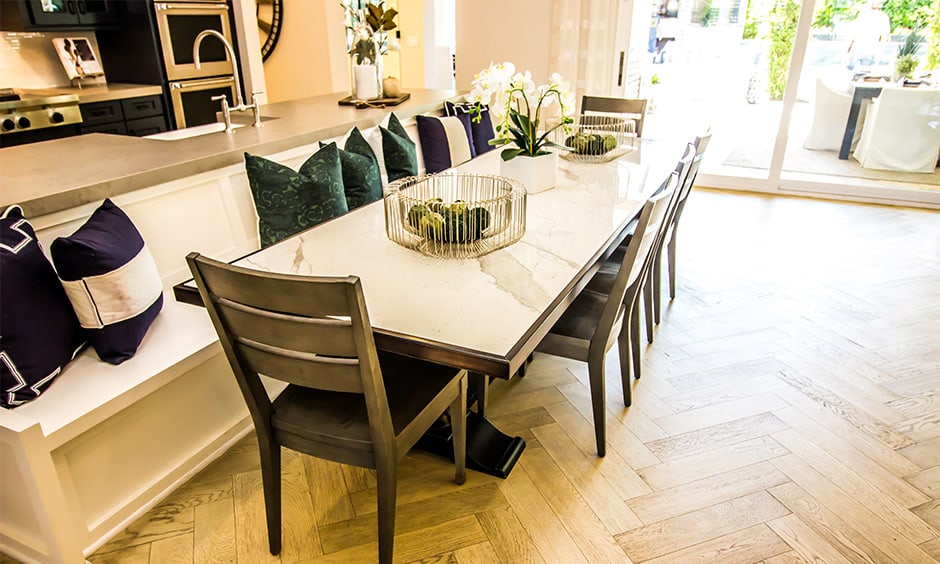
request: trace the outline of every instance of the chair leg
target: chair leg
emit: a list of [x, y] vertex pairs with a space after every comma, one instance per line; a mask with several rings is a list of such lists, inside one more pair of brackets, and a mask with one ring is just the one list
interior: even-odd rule
[[387, 457], [376, 456], [377, 491], [378, 537], [379, 564], [391, 564], [393, 560], [394, 548], [395, 520], [397, 489], [397, 462]]
[[631, 387], [632, 383], [631, 374], [632, 370], [631, 361], [630, 328], [625, 322], [618, 336], [618, 349], [619, 354], [624, 406], [630, 407], [632, 402], [632, 391]]
[[589, 361], [589, 377], [595, 430], [597, 453], [600, 458], [606, 456], [606, 401], [604, 356], [602, 354], [600, 359], [593, 359]]
[[456, 484], [460, 485], [464, 483], [466, 478], [465, 466], [466, 454], [466, 438], [467, 416], [466, 406], [467, 402], [467, 378], [465, 374], [460, 380], [458, 397], [450, 407], [450, 414], [453, 440], [453, 444], [455, 467], [455, 480]]
[[272, 555], [278, 555], [281, 549], [281, 481], [280, 446], [266, 437], [258, 436], [262, 474], [263, 489], [265, 504], [269, 549]]
[[634, 304], [630, 316], [630, 327], [631, 355], [633, 363], [633, 377], [638, 380], [641, 375], [640, 320], [639, 304]]
[[652, 279], [654, 308], [654, 320], [655, 324], [661, 324], [661, 296], [662, 256], [661, 252], [657, 252], [654, 259]]
[[669, 281], [670, 299], [674, 299], [676, 294], [676, 244], [677, 234], [675, 226], [672, 232], [672, 236], [667, 246]]
[[654, 335], [653, 292], [651, 281], [648, 277], [642, 291], [645, 308], [645, 315], [644, 315], [647, 340], [648, 343], [653, 343]]

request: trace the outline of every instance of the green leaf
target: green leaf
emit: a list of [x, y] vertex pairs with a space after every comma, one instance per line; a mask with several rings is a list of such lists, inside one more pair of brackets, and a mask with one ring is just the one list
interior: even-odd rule
[[501, 153], [501, 157], [503, 161], [508, 161], [518, 156], [523, 153], [524, 153], [524, 149], [513, 148], [504, 149]]
[[498, 147], [512, 142], [512, 140], [505, 138], [495, 138], [488, 141], [489, 146]]
[[390, 22], [386, 22], [382, 25], [382, 29], [385, 31], [389, 31], [395, 28], [397, 24], [393, 21], [388, 21]]
[[545, 144], [546, 147], [550, 147], [564, 150], [570, 152], [574, 151], [574, 148], [565, 146], [560, 144], [549, 141], [548, 140]]
[[369, 11], [369, 15], [373, 16], [377, 20], [382, 17], [383, 10], [381, 6], [374, 4], [370, 3], [365, 5]]
[[384, 12], [383, 19], [384, 19], [388, 21], [392, 20], [398, 13], [394, 8], [390, 8]]

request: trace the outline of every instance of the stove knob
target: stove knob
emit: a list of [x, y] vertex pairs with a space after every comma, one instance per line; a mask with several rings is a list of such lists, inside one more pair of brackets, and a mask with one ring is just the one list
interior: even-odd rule
[[14, 120], [10, 118], [5, 118], [0, 125], [3, 131], [11, 131], [15, 129], [15, 124]]
[[28, 117], [23, 116], [17, 119], [17, 126], [22, 129], [25, 129], [30, 127], [31, 126], [31, 122]]
[[53, 123], [58, 124], [63, 122], [65, 118], [64, 118], [63, 114], [57, 111], [54, 111], [50, 113], [50, 121]]

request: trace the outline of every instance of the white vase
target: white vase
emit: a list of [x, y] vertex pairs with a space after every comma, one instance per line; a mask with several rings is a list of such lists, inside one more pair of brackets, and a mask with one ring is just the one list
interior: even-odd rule
[[376, 65], [370, 64], [363, 64], [361, 65], [354, 65], [354, 70], [355, 98], [359, 100], [366, 100], [375, 99], [381, 97], [381, 92], [379, 88], [379, 84]]
[[556, 186], [557, 160], [557, 154], [552, 152], [534, 157], [520, 155], [508, 161], [501, 161], [501, 175], [518, 180], [523, 184], [528, 194], [533, 194], [545, 191]]

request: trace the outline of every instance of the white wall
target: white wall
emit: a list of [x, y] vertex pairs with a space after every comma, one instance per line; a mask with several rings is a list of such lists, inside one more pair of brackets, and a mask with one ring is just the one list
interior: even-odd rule
[[[59, 37], [86, 37], [97, 57], [101, 57], [94, 31], [72, 31], [70, 32], [27, 32], [23, 33], [7, 32], [0, 32], [0, 82], [2, 87], [29, 88], [41, 88], [57, 86], [69, 86], [71, 83], [54, 49], [51, 39]], [[89, 83], [93, 79], [87, 79]]]
[[269, 103], [337, 92], [348, 91], [348, 60], [345, 47], [343, 12], [338, 0], [284, 0], [284, 14], [280, 39], [273, 53], [263, 65]]
[[456, 0], [456, 89], [469, 90], [473, 76], [492, 62], [512, 61], [519, 71], [529, 70], [537, 84], [545, 82], [551, 73], [549, 60], [551, 38], [552, 0]]

